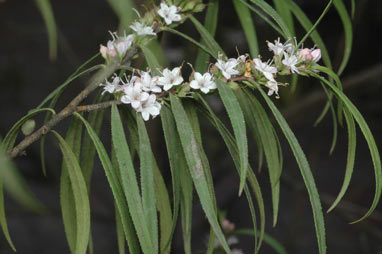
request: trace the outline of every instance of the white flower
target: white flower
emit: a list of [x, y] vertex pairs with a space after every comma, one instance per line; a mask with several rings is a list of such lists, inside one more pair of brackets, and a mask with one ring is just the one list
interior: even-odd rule
[[99, 86], [104, 86], [103, 90], [104, 90], [101, 95], [102, 95], [106, 92], [111, 93], [111, 94], [117, 91], [117, 90], [119, 86], [119, 82], [121, 81], [119, 77], [117, 76], [115, 76], [112, 82], [110, 82], [106, 80], [105, 83], [106, 84], [102, 84]]
[[136, 84], [133, 86], [129, 86], [124, 90], [125, 94], [121, 99], [122, 103], [129, 104], [131, 104], [132, 107], [137, 110], [141, 108], [143, 102], [147, 100], [149, 98], [149, 94], [146, 92], [142, 91], [141, 86]]
[[171, 71], [168, 69], [167, 68], [163, 70], [162, 74], [163, 76], [158, 78], [158, 85], [163, 86], [163, 88], [166, 92], [174, 86], [177, 86], [181, 84], [183, 81], [183, 79], [180, 72], [181, 70], [181, 68], [180, 67], [176, 67]]
[[226, 62], [219, 58], [217, 63], [214, 65], [220, 69], [223, 75], [226, 79], [230, 79], [232, 75], [238, 75], [239, 73], [239, 71], [234, 68], [236, 68], [238, 64], [238, 60], [233, 58], [228, 59]]
[[256, 58], [253, 60], [255, 64], [255, 68], [259, 71], [263, 73], [263, 74], [268, 80], [273, 81], [274, 81], [274, 79], [273, 74], [277, 73], [277, 68], [272, 66], [268, 65], [268, 63], [263, 62], [258, 58]]
[[274, 44], [270, 42], [267, 42], [268, 47], [271, 52], [272, 50], [275, 55], [279, 55], [286, 52], [290, 53], [292, 52], [294, 48], [292, 44], [287, 42], [284, 44], [280, 43], [280, 38], [278, 38], [277, 42], [275, 39]]
[[164, 22], [168, 25], [172, 24], [172, 22], [179, 22], [181, 19], [181, 15], [178, 14], [178, 8], [174, 5], [168, 6], [167, 4], [163, 3], [160, 4], [160, 9], [156, 12], [166, 21]]
[[282, 63], [290, 69], [292, 73], [299, 73], [299, 72], [296, 66], [294, 66], [298, 63], [298, 59], [296, 55], [293, 55], [289, 56], [288, 54], [284, 53], [284, 60], [282, 60]]
[[272, 96], [275, 93], [278, 97], [278, 85], [277, 81], [269, 81], [266, 83], [266, 87], [269, 88], [268, 95], [268, 96]]
[[114, 41], [114, 47], [120, 56], [123, 57], [126, 53], [127, 51], [131, 46], [133, 42], [135, 36], [134, 35], [130, 35], [126, 36], [126, 34], [122, 37], [118, 37], [116, 34], [117, 40]]
[[117, 91], [122, 91], [126, 94], [128, 86], [129, 87], [133, 87], [135, 83], [135, 82], [138, 77], [133, 75], [129, 80], [125, 74], [126, 82], [124, 82], [121, 78], [121, 81], [122, 85], [118, 86], [116, 90]]
[[229, 246], [234, 245], [239, 243], [239, 241], [237, 237], [235, 236], [231, 236], [227, 238], [227, 243]]
[[248, 55], [240, 55], [237, 59], [238, 64], [241, 63], [245, 63], [247, 58], [248, 58]]
[[130, 26], [131, 29], [135, 31], [138, 35], [153, 35], [155, 36], [156, 34], [153, 30], [152, 26], [146, 26], [142, 23], [136, 21], [131, 25]]
[[163, 90], [157, 85], [158, 77], [156, 76], [152, 77], [148, 72], [143, 72], [141, 75], [141, 76], [136, 82], [137, 85], [141, 86], [142, 90], [146, 92], [160, 93]]
[[161, 104], [160, 103], [156, 101], [156, 96], [153, 94], [151, 94], [148, 98], [148, 99], [142, 102], [141, 107], [137, 109], [137, 112], [141, 112], [143, 118], [146, 122], [148, 120], [150, 115], [151, 115], [154, 117], [160, 114], [161, 106]]
[[316, 63], [317, 62], [321, 59], [321, 51], [320, 49], [316, 49], [312, 51], [311, 54], [313, 58], [312, 60]]
[[190, 87], [194, 89], [200, 89], [203, 93], [207, 94], [210, 90], [215, 89], [216, 89], [216, 85], [214, 81], [211, 79], [213, 78], [211, 74], [207, 72], [202, 75], [201, 73], [197, 72], [194, 74], [194, 78], [196, 78], [190, 82]]

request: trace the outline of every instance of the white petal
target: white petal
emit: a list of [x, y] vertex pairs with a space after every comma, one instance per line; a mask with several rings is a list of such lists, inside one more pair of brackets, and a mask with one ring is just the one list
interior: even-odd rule
[[139, 101], [133, 101], [131, 104], [134, 109], [138, 109], [141, 105], [141, 102]]
[[150, 120], [149, 119], [150, 114], [147, 112], [143, 111], [141, 112], [142, 118], [146, 121]]
[[173, 85], [171, 84], [165, 84], [163, 88], [166, 92], [167, 91], [171, 89]]
[[194, 89], [200, 89], [200, 86], [198, 81], [194, 80], [193, 79], [190, 83], [190, 87]]
[[207, 94], [210, 90], [210, 89], [206, 87], [202, 87], [200, 90], [204, 93]]

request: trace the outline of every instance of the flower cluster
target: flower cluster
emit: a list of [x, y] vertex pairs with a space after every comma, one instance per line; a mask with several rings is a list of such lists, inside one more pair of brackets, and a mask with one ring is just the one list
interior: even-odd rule
[[[125, 80], [121, 79], [115, 73], [111, 81], [106, 81], [99, 86], [103, 86], [103, 90], [102, 95], [106, 92], [114, 94], [116, 98], [120, 99], [123, 104], [130, 104], [132, 108], [141, 113], [144, 120], [147, 121], [151, 115], [153, 117], [159, 115], [161, 109], [161, 105], [158, 99], [160, 99], [168, 92], [172, 89], [175, 89], [186, 84], [181, 74], [181, 67], [176, 67], [171, 70], [167, 68], [162, 71], [160, 76], [155, 76], [151, 75], [150, 71], [140, 71], [140, 76], [133, 75], [129, 78], [125, 76]], [[214, 77], [209, 72], [202, 74], [198, 72], [194, 72], [192, 76], [194, 78], [188, 83], [189, 87], [195, 90], [199, 90], [206, 94], [216, 88], [216, 83], [213, 81]]]
[[246, 77], [251, 77], [261, 84], [265, 85], [269, 89], [268, 94], [270, 96], [274, 94], [278, 95], [278, 85], [281, 85], [276, 80], [277, 74], [282, 75], [287, 75], [292, 73], [303, 74], [302, 72], [318, 62], [321, 57], [321, 53], [320, 49], [311, 48], [313, 49], [306, 48], [298, 49], [290, 42], [281, 43], [279, 38], [273, 42], [275, 43], [268, 42], [268, 49], [274, 53], [273, 59], [263, 62], [260, 56], [251, 60], [251, 59], [245, 60], [249, 57], [244, 55], [238, 57], [237, 59], [233, 58], [223, 60], [221, 55], [215, 64], [215, 70], [223, 76], [227, 81], [235, 77], [244, 75]]

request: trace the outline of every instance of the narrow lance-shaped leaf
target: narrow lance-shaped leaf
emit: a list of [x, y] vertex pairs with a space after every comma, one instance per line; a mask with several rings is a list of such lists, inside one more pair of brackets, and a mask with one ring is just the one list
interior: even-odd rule
[[[161, 119], [166, 145], [170, 167], [172, 180], [173, 194], [173, 216], [171, 234], [172, 238], [175, 228], [179, 212], [179, 208], [181, 195], [181, 191], [180, 174], [186, 170], [185, 160], [180, 141], [176, 128], [175, 121], [168, 107], [164, 106], [161, 111]], [[191, 191], [192, 194], [192, 188]]]
[[[268, 234], [264, 234], [264, 242], [266, 243], [274, 249], [277, 253], [278, 254], [287, 254], [287, 252], [284, 246], [279, 242]], [[247, 229], [240, 229], [234, 231], [234, 234], [250, 235], [254, 235], [254, 234], [253, 230]]]
[[346, 67], [350, 57], [352, 49], [353, 36], [353, 32], [351, 20], [344, 4], [342, 0], [334, 0], [334, 5], [340, 16], [341, 20], [343, 24], [345, 35], [345, 42], [343, 59], [337, 72], [337, 75], [340, 76]]
[[[286, 39], [291, 38], [292, 38], [293, 35], [289, 30], [287, 26], [284, 22], [283, 20], [273, 7], [264, 1], [258, 0], [248, 0], [258, 6], [259, 8], [271, 17], [276, 22], [283, 32], [283, 35]], [[241, 0], [239, 1], [243, 1], [245, 0]]]
[[[5, 211], [4, 202], [4, 191], [3, 180], [7, 180], [4, 176], [3, 172], [6, 171], [10, 171], [14, 170], [14, 167], [9, 159], [6, 155], [6, 151], [4, 149], [2, 145], [0, 145], [0, 225], [2, 229], [2, 231], [9, 245], [15, 253], [16, 249], [11, 239], [8, 228]], [[0, 137], [0, 139], [0, 144], [2, 141]]]
[[137, 243], [136, 235], [134, 230], [134, 226], [132, 222], [125, 197], [123, 191], [122, 186], [119, 180], [120, 179], [113, 168], [111, 161], [103, 145], [98, 136], [94, 130], [88, 122], [78, 113], [73, 114], [80, 119], [84, 124], [89, 135], [92, 140], [98, 154], [98, 156], [105, 171], [106, 176], [112, 191], [118, 209], [120, 214], [125, 214], [121, 218], [124, 230], [128, 243], [129, 249], [132, 254], [138, 254], [140, 253], [138, 244]]
[[200, 153], [202, 152], [199, 148], [195, 136], [181, 102], [174, 96], [170, 93], [171, 104], [181, 142], [190, 172], [203, 209], [209, 222], [222, 246], [227, 253], [230, 253], [230, 250], [217, 220], [217, 216], [215, 211], [213, 202], [208, 189], [207, 182], [204, 172], [202, 159]]
[[382, 190], [381, 186], [382, 180], [382, 172], [380, 156], [376, 145], [375, 140], [366, 122], [363, 117], [359, 111], [354, 105], [343, 93], [343, 92], [327, 80], [319, 75], [311, 71], [310, 75], [315, 77], [323, 82], [334, 92], [338, 99], [342, 101], [354, 118], [358, 124], [367, 142], [369, 148], [373, 163], [375, 175], [376, 185], [376, 189], [371, 207], [369, 209], [363, 217], [352, 223], [358, 222], [368, 217], [375, 209], [379, 202], [381, 196]]
[[242, 27], [249, 47], [250, 53], [252, 57], [258, 56], [259, 52], [258, 43], [255, 26], [252, 18], [251, 13], [248, 7], [238, 0], [233, 0], [233, 4]]
[[344, 111], [345, 119], [347, 124], [348, 132], [348, 148], [347, 161], [345, 173], [345, 177], [340, 191], [337, 197], [333, 203], [327, 211], [328, 212], [329, 212], [335, 208], [338, 203], [339, 203], [346, 192], [347, 189], [350, 183], [350, 182], [354, 167], [355, 156], [356, 152], [356, 130], [354, 121], [353, 117], [348, 110], [345, 107]]
[[[60, 185], [60, 200], [62, 216], [66, 237], [69, 245], [70, 250], [73, 252], [75, 248], [76, 244], [77, 225], [76, 210], [74, 195], [70, 177], [69, 176], [69, 171], [68, 167], [67, 160], [63, 160], [61, 168]], [[65, 140], [68, 146], [72, 151], [78, 162], [78, 160], [80, 153], [81, 140], [82, 132], [82, 122], [77, 118], [72, 118], [71, 123], [67, 132]]]
[[311, 171], [309, 164], [303, 151], [294, 134], [291, 130], [289, 126], [284, 118], [268, 96], [260, 87], [260, 86], [256, 84], [258, 86], [258, 90], [264, 99], [266, 103], [272, 112], [274, 116], [286, 138], [290, 146], [298, 165], [306, 187], [309, 195], [310, 201], [312, 207], [319, 250], [319, 254], [326, 254], [326, 244], [325, 227], [321, 204], [319, 197], [318, 191], [315, 184], [314, 178]]
[[[199, 95], [198, 98], [202, 103], [204, 107], [200, 106], [199, 108], [218, 131], [222, 137], [234, 162], [236, 169], [240, 175], [240, 171], [239, 152], [237, 146], [233, 137], [224, 125], [218, 118], [214, 113], [202, 96]], [[264, 233], [265, 225], [265, 218], [264, 203], [260, 187], [255, 175], [250, 167], [249, 167], [247, 179], [255, 195], [257, 202], [260, 214], [260, 229], [259, 240], [257, 244], [256, 252], [258, 252], [261, 246], [262, 241]], [[247, 191], [246, 185], [244, 188], [246, 196], [248, 200], [251, 214], [254, 220], [255, 215], [253, 211], [252, 212], [251, 198], [249, 195], [249, 191]], [[254, 227], [256, 224], [256, 220], [253, 221]]]
[[112, 106], [112, 117], [111, 121], [112, 131], [112, 140], [121, 174], [121, 181], [125, 197], [126, 197], [129, 209], [138, 237], [143, 253], [148, 254], [155, 252], [156, 247], [154, 247], [152, 240], [152, 236], [147, 223], [144, 211], [141, 197], [139, 193], [139, 189], [134, 168], [129, 151], [129, 149], [124, 132], [123, 127], [117, 107], [114, 103]]
[[[205, 18], [204, 25], [206, 29], [211, 35], [213, 38], [215, 35], [217, 25], [219, 10], [219, 1], [217, 0], [210, 0], [208, 5], [208, 9], [207, 9]], [[204, 72], [207, 68], [210, 57], [208, 54], [200, 50], [198, 50], [198, 52], [195, 63], [195, 70], [198, 72]], [[202, 38], [200, 42], [202, 45], [206, 45], [205, 40]]]
[[48, 35], [49, 45], [49, 56], [51, 60], [55, 60], [57, 56], [57, 44], [58, 46], [57, 37], [57, 32], [55, 20], [52, 8], [49, 0], [35, 0], [38, 7], [43, 17], [47, 31]]
[[205, 42], [207, 47], [208, 48], [212, 51], [213, 55], [212, 56], [217, 59], [219, 53], [221, 54], [225, 54], [221, 47], [219, 45], [215, 40], [211, 34], [206, 29], [195, 17], [191, 16], [189, 18], [193, 23], [198, 31]]
[[63, 154], [63, 158], [66, 162], [73, 192], [74, 196], [74, 200], [76, 211], [76, 239], [75, 244], [74, 253], [81, 254], [85, 254], [88, 246], [90, 230], [90, 213], [89, 200], [85, 181], [82, 174], [78, 161], [75, 155], [65, 140], [56, 132], [52, 130], [52, 132], [57, 138], [59, 142], [60, 147]]
[[155, 249], [154, 253], [158, 253], [158, 229], [157, 225], [158, 221], [157, 217], [156, 206], [154, 179], [153, 157], [149, 138], [144, 122], [141, 116], [137, 116], [137, 122], [139, 138], [139, 148], [140, 166], [141, 188], [143, 210], [148, 229], [151, 235], [151, 240]]
[[239, 196], [240, 196], [245, 184], [248, 166], [248, 148], [246, 130], [244, 116], [241, 108], [236, 96], [232, 90], [227, 84], [220, 80], [216, 81], [220, 96], [222, 100], [231, 122], [233, 129], [237, 145], [238, 145], [240, 160], [240, 179]]
[[279, 205], [280, 185], [279, 180], [281, 173], [281, 167], [278, 155], [279, 155], [279, 151], [277, 141], [277, 137], [275, 133], [274, 128], [270, 121], [268, 116], [265, 110], [257, 99], [248, 91], [243, 92], [242, 89], [239, 89], [235, 92], [238, 96], [244, 110], [246, 118], [252, 118], [256, 123], [256, 127], [258, 128], [259, 134], [264, 151], [268, 168], [271, 185], [272, 198], [273, 212], [273, 226], [275, 226], [277, 222], [278, 210]]

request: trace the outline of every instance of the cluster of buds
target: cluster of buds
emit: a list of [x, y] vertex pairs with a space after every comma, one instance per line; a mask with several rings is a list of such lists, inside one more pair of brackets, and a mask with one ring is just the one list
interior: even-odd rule
[[[235, 245], [239, 244], [239, 239], [235, 236], [229, 234], [232, 234], [235, 228], [235, 224], [231, 222], [227, 219], [224, 219], [221, 223], [221, 225], [225, 235], [230, 235], [227, 239], [227, 244], [231, 247]], [[219, 241], [216, 238], [214, 246], [215, 252], [220, 253], [219, 251], [223, 251], [222, 247]], [[244, 254], [244, 252], [240, 249], [236, 248], [232, 248], [231, 250], [231, 254]]]
[[288, 42], [280, 43], [280, 39], [274, 41], [274, 43], [268, 42], [268, 49], [274, 53], [273, 59], [263, 62], [260, 56], [253, 59], [248, 59], [249, 55], [242, 55], [237, 58], [232, 58], [223, 60], [223, 56], [221, 54], [214, 66], [214, 73], [223, 77], [227, 80], [243, 76], [247, 78], [254, 78], [259, 83], [266, 86], [269, 90], [267, 95], [271, 96], [275, 93], [278, 99], [278, 87], [281, 83], [277, 82], [276, 79], [277, 75], [287, 75], [294, 73], [305, 75], [304, 70], [308, 69], [319, 61], [321, 57], [321, 53], [320, 49], [308, 48], [297, 49], [293, 44]]

